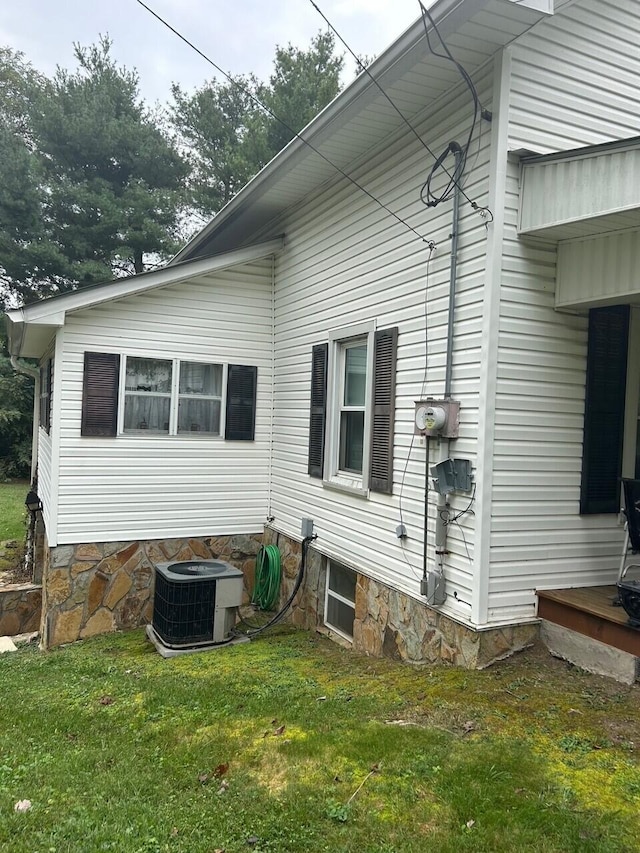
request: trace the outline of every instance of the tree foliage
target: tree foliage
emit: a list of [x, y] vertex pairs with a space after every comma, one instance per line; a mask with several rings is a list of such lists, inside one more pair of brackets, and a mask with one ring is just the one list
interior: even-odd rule
[[[19, 55], [6, 53], [2, 77], [18, 79], [27, 92], [20, 119], [0, 135], [0, 159], [6, 159], [17, 176], [0, 205], [0, 263], [11, 292], [27, 301], [84, 284], [111, 278], [115, 274], [144, 270], [144, 254], [166, 256], [174, 251], [187, 165], [163, 129], [160, 120], [139, 98], [137, 73], [117, 65], [110, 55], [109, 38], [101, 38], [97, 44], [87, 48], [75, 45], [78, 67], [73, 73], [59, 68], [51, 80], [35, 76]], [[5, 98], [0, 104], [3, 114], [18, 111], [13, 99]], [[22, 181], [28, 192], [17, 192]]]
[[27, 477], [29, 473], [31, 454], [33, 397], [34, 383], [29, 377], [15, 373], [9, 359], [6, 347], [6, 338], [3, 328], [0, 332], [0, 481], [20, 477]]
[[332, 33], [318, 33], [306, 51], [289, 45], [285, 48], [277, 47], [273, 71], [268, 83], [262, 83], [255, 76], [235, 78], [234, 83], [211, 80], [192, 93], [187, 93], [175, 84], [173, 89], [172, 121], [184, 146], [188, 149], [192, 169], [190, 181], [191, 203], [204, 217], [215, 213], [232, 198], [234, 194], [276, 154], [339, 92], [343, 58], [335, 55]]

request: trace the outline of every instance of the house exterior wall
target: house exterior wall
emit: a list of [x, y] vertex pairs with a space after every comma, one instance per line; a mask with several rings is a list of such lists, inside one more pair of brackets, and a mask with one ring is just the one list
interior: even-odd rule
[[[272, 501], [273, 526], [279, 532], [299, 538], [301, 518], [313, 518], [317, 535], [316, 549], [360, 573], [412, 597], [420, 598], [426, 450], [424, 441], [414, 438], [414, 400], [442, 396], [444, 389], [452, 214], [451, 200], [431, 210], [420, 202], [419, 191], [434, 161], [407, 131], [381, 154], [366, 161], [353, 177], [423, 235], [439, 244], [428, 268], [428, 360], [425, 384], [425, 296], [428, 248], [354, 186], [343, 182], [314, 198], [273, 228], [286, 231], [286, 251], [277, 259], [275, 297], [275, 390]], [[395, 418], [393, 495], [370, 493], [368, 497], [337, 491], [307, 473], [312, 345], [324, 342], [338, 329], [374, 320], [378, 328], [399, 327]], [[480, 216], [462, 201], [453, 368], [453, 396], [462, 402], [460, 437], [448, 447], [431, 443], [431, 464], [443, 453], [476, 461], [484, 258], [487, 232]], [[446, 569], [448, 598], [442, 610], [463, 621], [469, 621], [473, 575], [471, 558], [474, 538], [474, 518], [469, 513], [450, 531]], [[466, 140], [471, 114], [468, 89], [459, 90], [432, 110], [417, 129], [439, 154], [452, 139]], [[485, 127], [479, 144], [474, 144], [470, 157], [471, 174], [464, 189], [483, 204], [487, 203], [490, 131]], [[492, 69], [488, 66], [477, 82], [483, 103], [491, 102]], [[433, 494], [429, 530], [429, 568], [434, 568], [434, 530], [435, 500]], [[402, 515], [409, 536], [403, 544], [396, 536], [402, 492]], [[452, 511], [462, 510], [470, 501], [467, 493], [452, 497]]]
[[576, 0], [570, 3], [558, 4], [559, 9], [552, 17], [538, 24], [513, 44], [512, 89], [509, 143], [512, 150], [525, 149], [541, 153], [547, 153], [634, 136], [639, 133], [637, 82], [640, 74], [640, 52], [637, 47], [640, 28], [640, 8], [634, 0]]
[[[622, 546], [622, 532], [616, 515], [579, 515], [585, 395], [588, 317], [555, 311], [558, 251], [555, 243], [517, 237], [520, 167], [517, 158], [509, 158], [507, 169], [504, 247], [500, 288], [496, 401], [487, 624], [534, 617], [536, 605], [535, 589], [613, 583]], [[587, 0], [571, 4], [512, 45], [512, 83], [508, 135], [510, 147], [547, 152], [639, 134], [640, 95], [628, 82], [640, 72], [640, 57], [637, 47], [640, 19], [635, 3], [627, 2], [611, 5]]]
[[[68, 317], [56, 373], [61, 394], [61, 407], [54, 412], [54, 421], [59, 424], [60, 465], [57, 536], [48, 540], [53, 545], [204, 536], [261, 532], [268, 506], [272, 365], [272, 261], [268, 259], [76, 312]], [[188, 435], [154, 435], [126, 434], [111, 438], [85, 437], [80, 435], [83, 379], [83, 359], [85, 350], [140, 356], [258, 365], [256, 440], [250, 443]]]

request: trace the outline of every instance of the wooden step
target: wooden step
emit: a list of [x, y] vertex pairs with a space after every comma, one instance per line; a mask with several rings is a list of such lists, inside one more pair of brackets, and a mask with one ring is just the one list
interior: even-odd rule
[[618, 593], [615, 585], [555, 590], [537, 590], [538, 602], [538, 617], [566, 628], [636, 656], [640, 658], [640, 630], [628, 625], [628, 616], [623, 608], [612, 604]]

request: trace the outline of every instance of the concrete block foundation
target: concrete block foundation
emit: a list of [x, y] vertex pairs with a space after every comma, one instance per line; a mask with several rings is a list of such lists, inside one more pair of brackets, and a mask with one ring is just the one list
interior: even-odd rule
[[541, 621], [541, 640], [553, 655], [569, 662], [591, 673], [609, 677], [626, 684], [633, 684], [638, 676], [638, 657], [587, 636], [546, 620]]

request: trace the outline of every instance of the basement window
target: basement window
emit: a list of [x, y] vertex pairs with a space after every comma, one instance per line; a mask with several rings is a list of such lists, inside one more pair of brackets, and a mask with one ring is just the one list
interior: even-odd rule
[[355, 615], [355, 605], [356, 573], [340, 564], [329, 560], [325, 601], [325, 625], [348, 640], [352, 640]]

